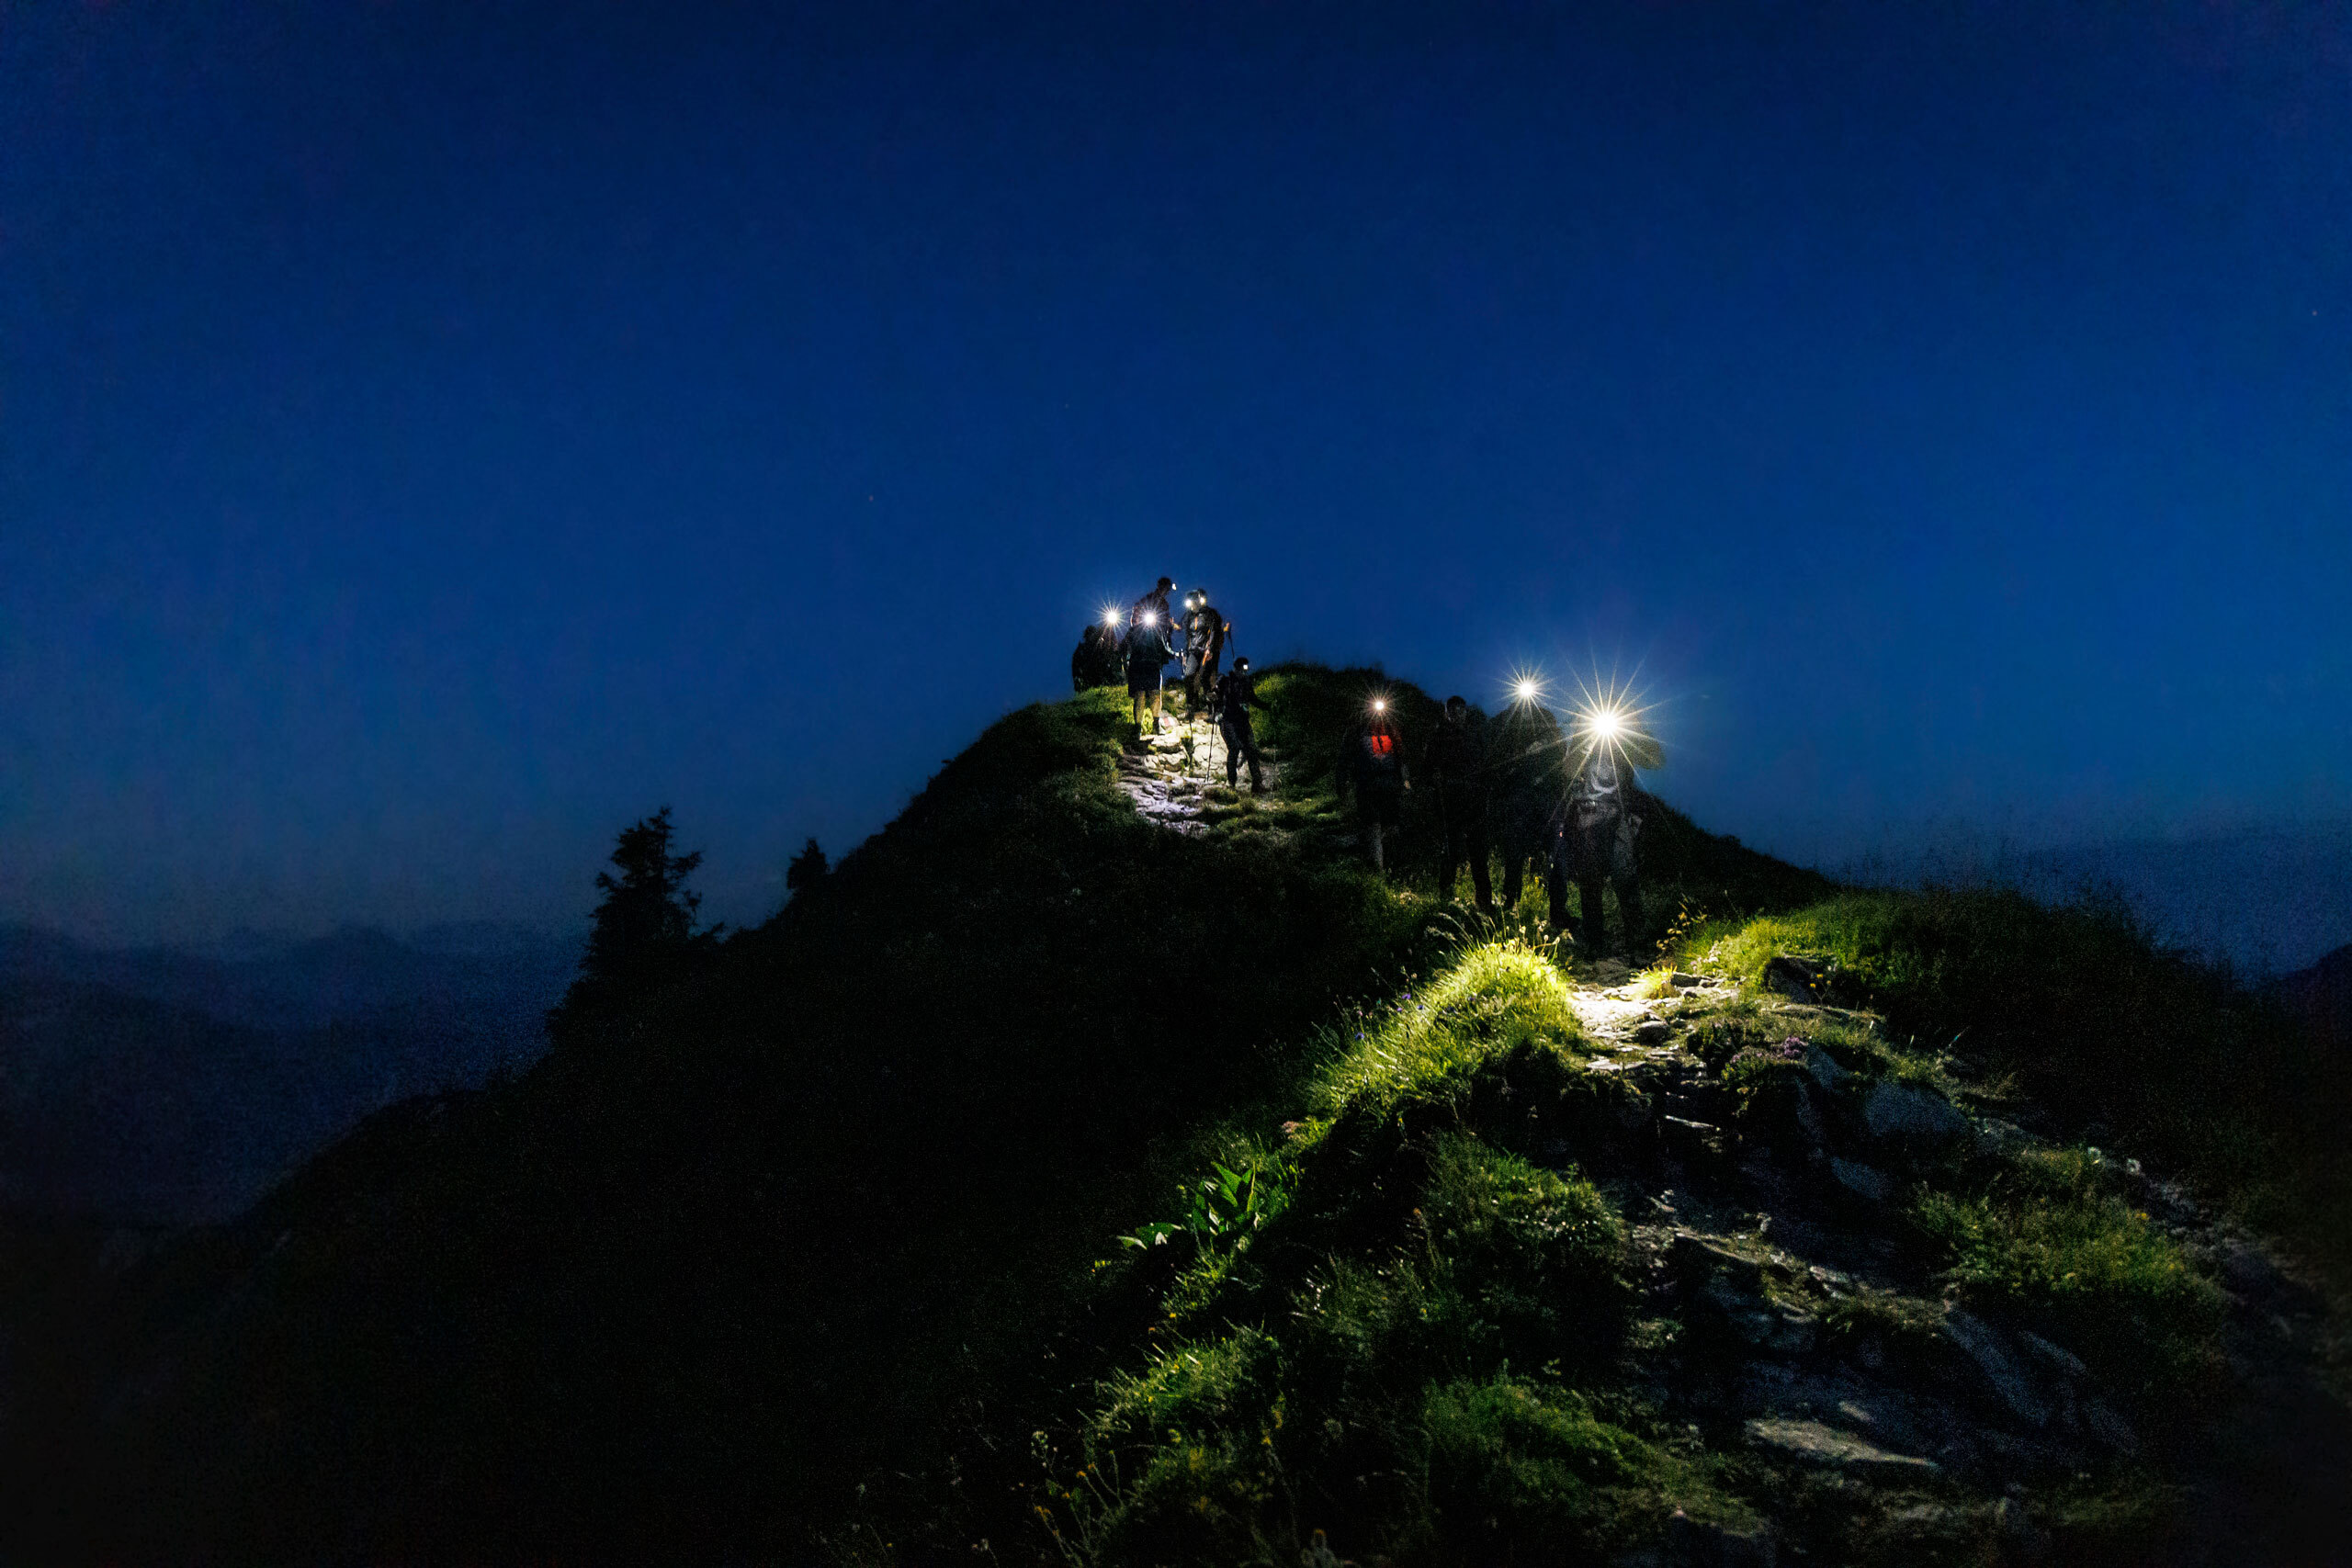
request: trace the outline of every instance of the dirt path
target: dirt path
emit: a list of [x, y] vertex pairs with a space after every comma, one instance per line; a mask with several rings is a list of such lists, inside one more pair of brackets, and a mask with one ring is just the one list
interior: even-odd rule
[[[1180, 718], [1170, 716], [1163, 723], [1162, 731], [1124, 750], [1118, 761], [1117, 783], [1145, 818], [1179, 834], [1196, 835], [1207, 831], [1203, 818], [1209, 786], [1224, 787], [1227, 754], [1216, 727], [1203, 717]], [[1261, 772], [1269, 792], [1278, 787], [1279, 766], [1261, 742]], [[1246, 789], [1246, 762], [1240, 771]]]

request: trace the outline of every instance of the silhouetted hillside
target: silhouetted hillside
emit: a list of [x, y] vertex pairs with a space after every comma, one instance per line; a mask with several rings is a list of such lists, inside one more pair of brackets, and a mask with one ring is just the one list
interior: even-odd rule
[[2352, 1050], [2352, 944], [2326, 954], [2310, 967], [2282, 977], [2276, 987], [2280, 998], [2322, 1048], [2333, 1051]]
[[520, 1069], [544, 1050], [543, 1014], [568, 981], [577, 951], [539, 939], [487, 931], [433, 933], [426, 948], [360, 929], [310, 942], [258, 944], [229, 961], [160, 949], [97, 950], [56, 934], [21, 926], [0, 929], [0, 1118], [17, 1132], [0, 1149], [0, 1196], [17, 1210], [144, 1224], [225, 1219], [300, 1160], [379, 1107], [417, 1092], [479, 1084], [493, 1071]]

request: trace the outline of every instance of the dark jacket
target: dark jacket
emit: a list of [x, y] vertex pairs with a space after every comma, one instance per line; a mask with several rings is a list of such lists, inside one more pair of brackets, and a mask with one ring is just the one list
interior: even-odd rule
[[1186, 644], [1184, 651], [1188, 660], [1197, 663], [1217, 659], [1223, 651], [1226, 625], [1219, 611], [1212, 605], [1187, 614], [1183, 621]]
[[1154, 624], [1147, 626], [1138, 621], [1129, 626], [1125, 642], [1125, 659], [1128, 671], [1157, 671], [1174, 658], [1165, 617], [1161, 616]]
[[1549, 710], [1534, 704], [1514, 704], [1489, 725], [1487, 739], [1489, 793], [1497, 798], [1529, 804], [1543, 801], [1547, 809], [1556, 803], [1565, 781], [1562, 770], [1565, 742], [1558, 722]]
[[1219, 706], [1220, 723], [1246, 729], [1250, 724], [1246, 709], [1252, 706], [1270, 712], [1267, 705], [1256, 695], [1253, 672], [1231, 671], [1220, 676], [1216, 688]]
[[1400, 791], [1407, 781], [1402, 738], [1393, 719], [1385, 717], [1363, 721], [1351, 728], [1343, 740], [1334, 771], [1335, 784], [1342, 789], [1351, 784], [1360, 791]]
[[1471, 712], [1459, 725], [1442, 717], [1422, 755], [1422, 783], [1439, 787], [1448, 805], [1483, 803], [1488, 786], [1485, 726], [1479, 715]]

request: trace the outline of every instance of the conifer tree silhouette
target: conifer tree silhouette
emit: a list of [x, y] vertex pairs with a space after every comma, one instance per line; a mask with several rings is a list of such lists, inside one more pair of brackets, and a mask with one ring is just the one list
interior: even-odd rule
[[807, 840], [803, 850], [789, 862], [786, 874], [786, 885], [788, 892], [797, 893], [820, 880], [829, 873], [829, 860], [813, 836]]
[[560, 1037], [591, 1010], [616, 998], [643, 991], [676, 976], [695, 949], [716, 937], [716, 930], [697, 935], [694, 921], [702, 897], [684, 886], [704, 858], [700, 851], [676, 856], [670, 852], [675, 831], [667, 806], [621, 831], [610, 861], [621, 874], [600, 871], [594, 884], [605, 896], [596, 911], [578, 977], [549, 1017], [550, 1031]]

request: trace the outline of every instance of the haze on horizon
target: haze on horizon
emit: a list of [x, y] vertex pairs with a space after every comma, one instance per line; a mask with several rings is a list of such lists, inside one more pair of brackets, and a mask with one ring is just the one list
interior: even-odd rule
[[1707, 827], [1829, 867], [1962, 834], [2030, 848], [2249, 832], [2337, 843], [2352, 820], [2352, 12], [2345, 5], [1566, 7], [476, 7], [392, 0], [365, 8], [0, 5], [0, 916], [121, 942], [476, 919], [576, 923], [617, 828], [672, 804], [715, 919], [763, 919], [803, 837], [839, 851], [877, 827], [989, 718], [1057, 692], [1080, 622], [1166, 573], [1208, 585], [1252, 657], [1363, 660], [1491, 703], [1512, 667], [1638, 672], [1671, 759], [1657, 787]]

